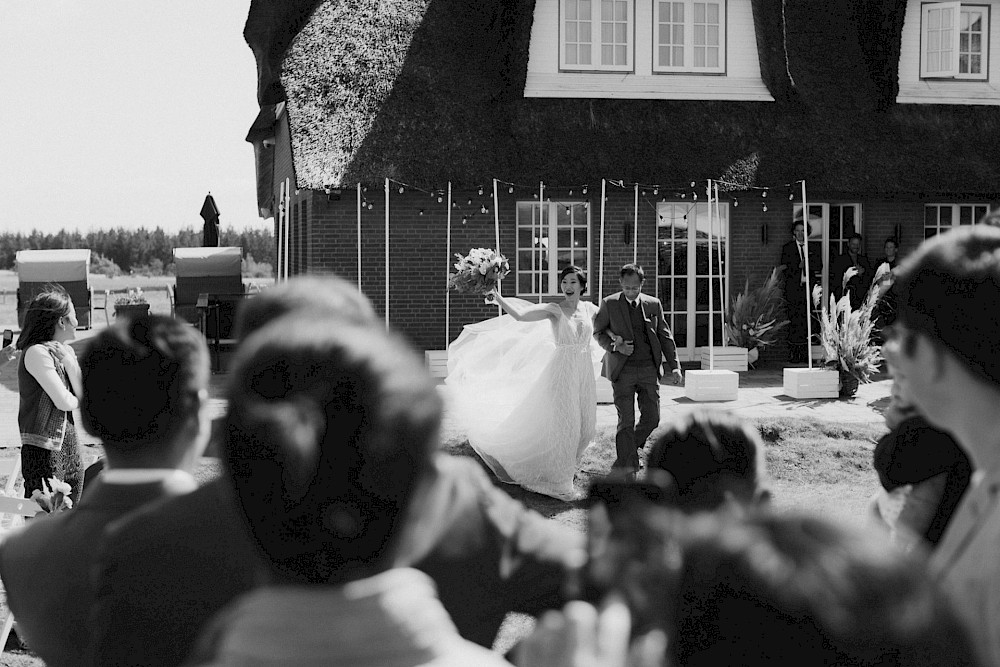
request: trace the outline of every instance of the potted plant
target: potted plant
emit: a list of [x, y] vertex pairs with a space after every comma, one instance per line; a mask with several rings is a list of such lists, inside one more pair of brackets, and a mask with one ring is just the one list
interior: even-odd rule
[[116, 317], [123, 315], [130, 317], [148, 314], [149, 304], [141, 289], [137, 287], [134, 289], [130, 289], [123, 295], [118, 296], [115, 300], [114, 308]]
[[757, 360], [761, 349], [776, 342], [777, 332], [789, 324], [789, 320], [780, 318], [784, 300], [779, 280], [780, 271], [776, 266], [761, 286], [751, 290], [747, 279], [744, 290], [731, 302], [729, 310], [726, 315], [726, 333], [729, 340], [733, 345], [748, 348], [748, 363], [752, 366]]
[[[840, 396], [845, 397], [854, 396], [860, 382], [870, 382], [872, 376], [878, 372], [882, 360], [881, 347], [872, 335], [875, 327], [872, 316], [879, 297], [878, 285], [873, 285], [861, 306], [853, 311], [850, 304], [850, 295], [846, 294], [838, 300], [831, 299], [820, 307], [820, 336], [827, 367], [838, 370], [840, 381]], [[821, 289], [818, 285], [813, 292], [814, 302], [819, 306], [823, 298]]]

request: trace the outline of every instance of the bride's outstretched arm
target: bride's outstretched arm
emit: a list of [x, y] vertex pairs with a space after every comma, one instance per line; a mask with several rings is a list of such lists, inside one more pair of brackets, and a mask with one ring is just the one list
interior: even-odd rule
[[549, 310], [542, 306], [518, 307], [494, 291], [486, 295], [487, 298], [497, 303], [509, 314], [516, 320], [521, 321], [535, 321], [550, 320], [554, 319], [553, 313]]

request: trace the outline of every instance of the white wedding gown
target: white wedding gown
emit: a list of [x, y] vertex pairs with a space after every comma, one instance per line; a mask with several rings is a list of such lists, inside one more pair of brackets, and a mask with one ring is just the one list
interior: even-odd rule
[[[593, 318], [598, 308], [590, 302], [580, 302], [577, 312], [568, 317], [556, 303], [543, 306], [556, 315], [555, 321], [519, 322], [507, 315], [467, 326], [449, 349], [447, 387], [448, 408], [457, 422], [465, 428], [472, 447], [500, 479], [549, 496], [565, 499], [575, 498], [573, 479], [582, 453], [594, 438], [596, 422], [596, 373], [604, 352], [593, 339]], [[510, 299], [522, 307], [535, 305], [521, 300]]]

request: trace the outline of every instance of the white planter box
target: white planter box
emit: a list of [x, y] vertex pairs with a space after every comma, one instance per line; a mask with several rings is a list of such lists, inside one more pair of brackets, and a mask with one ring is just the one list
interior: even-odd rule
[[427, 350], [425, 353], [425, 361], [432, 377], [441, 378], [447, 377], [448, 371], [448, 350]]
[[599, 403], [609, 404], [614, 403], [612, 383], [605, 377], [598, 375], [596, 378], [597, 400], [598, 405]]
[[692, 401], [725, 401], [738, 400], [739, 376], [734, 370], [690, 370], [685, 373], [685, 396]]
[[783, 389], [785, 394], [794, 398], [839, 398], [839, 373], [835, 370], [831, 370], [819, 368], [784, 368], [783, 373]]
[[[748, 349], [741, 347], [716, 347], [714, 350], [714, 370], [727, 370], [739, 372], [744, 372], [748, 370]], [[710, 370], [710, 359], [709, 350], [705, 349], [701, 351], [701, 370]]]

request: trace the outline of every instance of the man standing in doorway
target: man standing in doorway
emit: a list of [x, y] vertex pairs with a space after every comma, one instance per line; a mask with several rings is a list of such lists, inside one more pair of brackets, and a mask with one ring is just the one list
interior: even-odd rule
[[[805, 261], [807, 226], [800, 220], [795, 220], [791, 229], [793, 238], [782, 247], [780, 264], [785, 276], [784, 294], [789, 321], [788, 334], [789, 360], [793, 363], [803, 362], [807, 360], [806, 354], [808, 349], [806, 311], [806, 285], [807, 279]], [[820, 254], [815, 248], [808, 248], [809, 280], [808, 290], [811, 294], [814, 285], [820, 284], [822, 265]]]
[[[621, 291], [604, 298], [594, 321], [594, 336], [605, 352], [602, 375], [612, 381], [614, 401], [618, 417], [616, 440], [617, 457], [613, 467], [633, 474], [639, 470], [638, 450], [642, 449], [650, 433], [658, 426], [660, 417], [659, 382], [669, 374], [675, 385], [682, 385], [683, 379], [674, 342], [659, 300], [641, 293], [645, 273], [638, 264], [627, 264], [620, 269]], [[636, 396], [641, 416], [637, 425], [634, 412]]]

